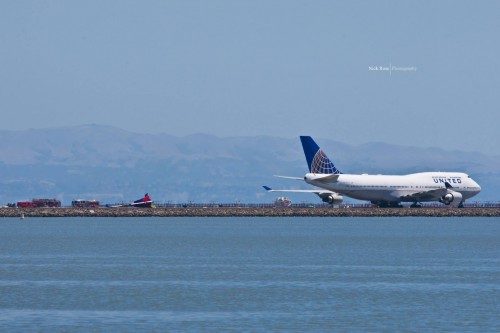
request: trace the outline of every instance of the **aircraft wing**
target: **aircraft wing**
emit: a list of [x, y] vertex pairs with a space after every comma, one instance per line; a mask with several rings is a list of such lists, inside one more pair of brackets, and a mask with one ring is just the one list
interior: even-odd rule
[[132, 206], [146, 204], [153, 203], [153, 200], [148, 200], [150, 201], [146, 201], [134, 202], [130, 204]]
[[280, 190], [271, 189], [271, 188], [267, 186], [263, 186], [264, 189], [268, 192], [291, 192], [302, 193], [306, 193], [323, 194], [332, 194], [339, 195], [335, 192], [326, 190], [287, 190], [278, 189]]
[[111, 208], [128, 207], [139, 205], [150, 204], [151, 204], [154, 202], [151, 200], [148, 201], [136, 202], [125, 204], [121, 204], [110, 206]]
[[414, 193], [410, 195], [403, 196], [399, 197], [403, 200], [408, 201], [432, 201], [437, 200], [447, 194], [447, 188], [439, 188], [441, 189], [436, 189], [428, 191], [425, 191]]
[[343, 201], [343, 197], [339, 194], [335, 192], [327, 190], [280, 190], [274, 190], [267, 186], [263, 186], [264, 189], [268, 192], [283, 192], [304, 193], [313, 193], [317, 195], [325, 202], [332, 204], [339, 204]]

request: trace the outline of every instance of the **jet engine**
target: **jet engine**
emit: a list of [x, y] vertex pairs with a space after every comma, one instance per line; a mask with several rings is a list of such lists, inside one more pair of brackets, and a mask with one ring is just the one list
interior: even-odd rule
[[448, 193], [441, 197], [439, 201], [444, 204], [446, 205], [450, 205], [453, 207], [458, 207], [462, 201], [463, 197], [461, 193], [454, 191], [448, 190]]
[[343, 200], [343, 196], [337, 194], [327, 193], [321, 193], [317, 194], [319, 195], [323, 202], [333, 205], [337, 205], [342, 204]]

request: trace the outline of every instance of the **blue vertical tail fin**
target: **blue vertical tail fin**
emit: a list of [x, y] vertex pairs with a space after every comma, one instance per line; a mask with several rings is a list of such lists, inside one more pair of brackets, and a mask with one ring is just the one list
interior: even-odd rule
[[310, 173], [325, 174], [342, 174], [334, 165], [331, 161], [310, 136], [300, 136], [301, 142], [308, 165]]

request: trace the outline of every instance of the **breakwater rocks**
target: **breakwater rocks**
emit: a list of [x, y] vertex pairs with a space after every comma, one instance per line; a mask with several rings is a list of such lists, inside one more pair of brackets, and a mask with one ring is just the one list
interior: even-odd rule
[[0, 217], [81, 217], [408, 217], [412, 216], [417, 217], [500, 217], [500, 208], [276, 208], [195, 208], [190, 207], [186, 208], [95, 208], [91, 209], [77, 208], [0, 208]]

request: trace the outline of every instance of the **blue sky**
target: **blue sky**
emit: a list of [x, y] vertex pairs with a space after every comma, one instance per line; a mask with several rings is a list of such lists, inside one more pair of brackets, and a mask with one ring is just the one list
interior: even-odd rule
[[[356, 144], [377, 141], [499, 154], [500, 68], [499, 18], [500, 1], [220, 1], [62, 1], [0, 1], [0, 114], [3, 119], [0, 129], [21, 129], [78, 125], [92, 123], [112, 125], [136, 132], [186, 135], [202, 132], [224, 137], [235, 136], [271, 135], [291, 138], [306, 134]], [[391, 66], [413, 68], [409, 71], [378, 71], [372, 69]]]

